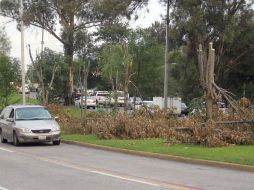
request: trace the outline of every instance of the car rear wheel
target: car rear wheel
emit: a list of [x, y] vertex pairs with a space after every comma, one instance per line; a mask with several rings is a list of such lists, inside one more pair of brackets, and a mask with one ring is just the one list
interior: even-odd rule
[[19, 146], [20, 144], [20, 143], [17, 136], [15, 132], [13, 134], [13, 145], [15, 146]]
[[58, 140], [57, 141], [53, 141], [53, 145], [60, 145], [60, 142], [62, 141]]
[[1, 143], [7, 143], [7, 140], [3, 138], [2, 131], [0, 128], [0, 139]]

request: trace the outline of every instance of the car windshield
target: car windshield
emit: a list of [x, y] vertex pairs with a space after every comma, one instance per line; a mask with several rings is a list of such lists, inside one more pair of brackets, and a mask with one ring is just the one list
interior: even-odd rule
[[110, 95], [108, 94], [97, 94], [97, 96], [102, 96], [106, 97]]
[[52, 117], [48, 111], [47, 109], [43, 108], [38, 108], [30, 107], [28, 108], [17, 108], [16, 111], [16, 120], [47, 120], [52, 119]]

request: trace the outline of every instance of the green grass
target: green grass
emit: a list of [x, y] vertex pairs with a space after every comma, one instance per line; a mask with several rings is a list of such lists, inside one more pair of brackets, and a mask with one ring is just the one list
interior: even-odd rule
[[[9, 104], [22, 104], [23, 98], [22, 100], [22, 95], [20, 94], [12, 94], [9, 99]], [[27, 98], [26, 99], [26, 104], [39, 104], [39, 101], [37, 99]]]
[[89, 143], [93, 144], [126, 149], [157, 153], [169, 155], [181, 156], [191, 158], [209, 160], [219, 161], [233, 163], [248, 165], [254, 165], [254, 145], [244, 146], [235, 146], [216, 148], [208, 148], [196, 145], [188, 145], [182, 144], [167, 146], [162, 139], [156, 139], [134, 140], [101, 140], [94, 136], [90, 135], [79, 135], [77, 134], [73, 135], [69, 135], [63, 134], [62, 139], [66, 140], [70, 140]]

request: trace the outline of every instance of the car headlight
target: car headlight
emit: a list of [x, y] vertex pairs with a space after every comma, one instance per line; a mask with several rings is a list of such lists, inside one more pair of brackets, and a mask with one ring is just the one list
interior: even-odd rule
[[28, 128], [17, 128], [16, 131], [22, 133], [30, 133], [32, 131]]
[[60, 131], [60, 127], [58, 126], [54, 126], [52, 130], [53, 132], [56, 131]]

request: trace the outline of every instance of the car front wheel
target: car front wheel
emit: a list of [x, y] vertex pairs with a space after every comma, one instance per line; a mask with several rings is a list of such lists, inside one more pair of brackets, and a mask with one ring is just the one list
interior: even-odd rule
[[19, 146], [20, 144], [20, 143], [17, 136], [15, 132], [13, 134], [13, 145], [15, 146]]

